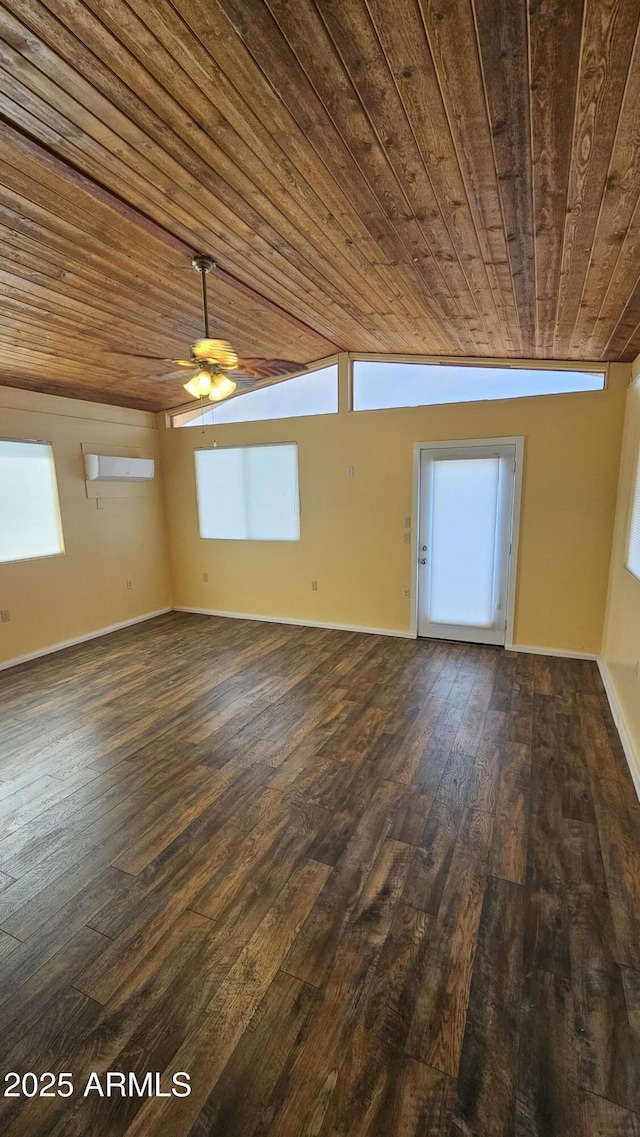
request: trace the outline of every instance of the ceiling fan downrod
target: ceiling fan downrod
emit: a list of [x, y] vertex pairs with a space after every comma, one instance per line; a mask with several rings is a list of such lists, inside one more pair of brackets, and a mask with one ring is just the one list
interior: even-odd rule
[[206, 277], [209, 272], [216, 267], [216, 263], [211, 257], [204, 255], [197, 255], [192, 260], [192, 264], [195, 270], [201, 274], [202, 290], [203, 315], [205, 339], [209, 339], [210, 335], [209, 328]]

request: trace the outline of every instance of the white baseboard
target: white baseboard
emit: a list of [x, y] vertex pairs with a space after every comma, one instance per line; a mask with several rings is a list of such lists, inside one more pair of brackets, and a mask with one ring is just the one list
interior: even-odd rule
[[42, 649], [5, 661], [0, 661], [0, 671], [8, 669], [30, 661], [65, 649], [82, 643], [148, 620], [172, 611], [172, 607], [166, 607], [134, 618], [111, 625], [66, 641], [57, 643]]
[[547, 647], [517, 644], [513, 644], [509, 646], [508, 650], [516, 652], [551, 656], [563, 658], [588, 660], [597, 662], [599, 658], [597, 654], [570, 650]]
[[604, 661], [599, 656], [598, 666], [615, 724], [617, 728], [638, 799], [640, 800], [640, 756], [636, 753], [630, 737], [627, 731], [623, 715], [616, 696], [614, 684]]
[[416, 638], [412, 632], [380, 628], [367, 627], [308, 620], [297, 619], [218, 610], [196, 607], [174, 605], [174, 611], [253, 621], [337, 630], [412, 639]]

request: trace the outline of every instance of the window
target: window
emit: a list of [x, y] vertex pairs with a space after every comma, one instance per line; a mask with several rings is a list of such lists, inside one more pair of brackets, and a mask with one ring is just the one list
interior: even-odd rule
[[640, 452], [639, 450], [632, 504], [626, 567], [640, 582]]
[[500, 457], [437, 460], [437, 453], [432, 462], [430, 516], [431, 521], [429, 599], [430, 619], [435, 623], [490, 627], [495, 619], [495, 599], [496, 553], [500, 499]]
[[290, 379], [259, 388], [228, 400], [217, 406], [211, 405], [202, 410], [198, 408], [174, 416], [172, 422], [174, 427], [212, 425], [273, 419], [311, 416], [338, 413], [338, 372], [337, 363]]
[[196, 449], [195, 458], [200, 536], [209, 539], [244, 540], [298, 541], [300, 537], [297, 443], [207, 449]]
[[353, 363], [353, 410], [359, 411], [489, 400], [600, 390], [604, 388], [605, 372], [497, 367], [484, 365], [472, 366], [443, 364], [371, 361], [360, 360]]
[[52, 448], [50, 443], [8, 440], [0, 440], [0, 562], [9, 562], [56, 555], [64, 552]]

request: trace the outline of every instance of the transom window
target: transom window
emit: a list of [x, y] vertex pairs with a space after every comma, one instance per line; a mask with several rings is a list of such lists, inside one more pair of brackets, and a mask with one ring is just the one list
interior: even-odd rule
[[543, 368], [499, 367], [478, 364], [473, 366], [434, 363], [390, 362], [379, 360], [355, 360], [353, 364], [353, 410], [360, 411], [445, 404], [474, 401], [507, 399], [556, 394], [603, 390], [605, 383], [605, 371], [580, 371]]
[[173, 416], [172, 426], [179, 427], [211, 425], [334, 414], [338, 412], [338, 364], [331, 365], [285, 380], [262, 387], [227, 400], [217, 405], [209, 405], [203, 408], [198, 407]]

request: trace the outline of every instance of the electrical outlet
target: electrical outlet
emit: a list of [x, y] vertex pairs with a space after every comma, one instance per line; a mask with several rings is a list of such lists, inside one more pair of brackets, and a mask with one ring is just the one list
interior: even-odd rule
[[410, 597], [410, 590], [408, 589], [404, 589], [403, 592], [403, 598], [405, 599], [409, 599]]
[[10, 610], [2, 610], [0, 613], [0, 618], [2, 622], [10, 622]]
[[410, 543], [411, 539], [411, 534], [408, 532], [404, 532], [403, 535], [403, 543], [408, 544]]
[[126, 581], [126, 586], [127, 590], [132, 590], [133, 588], [133, 583], [130, 579]]
[[209, 579], [209, 576], [207, 572], [203, 572], [202, 577], [204, 582], [207, 583]]
[[316, 580], [312, 580], [311, 585], [311, 590], [314, 591], [318, 591], [318, 581]]
[[355, 468], [352, 466], [348, 466], [347, 469], [347, 475], [349, 478], [353, 478], [355, 474]]
[[411, 517], [409, 516], [405, 516], [404, 519], [404, 528], [406, 529], [410, 529], [411, 527]]

